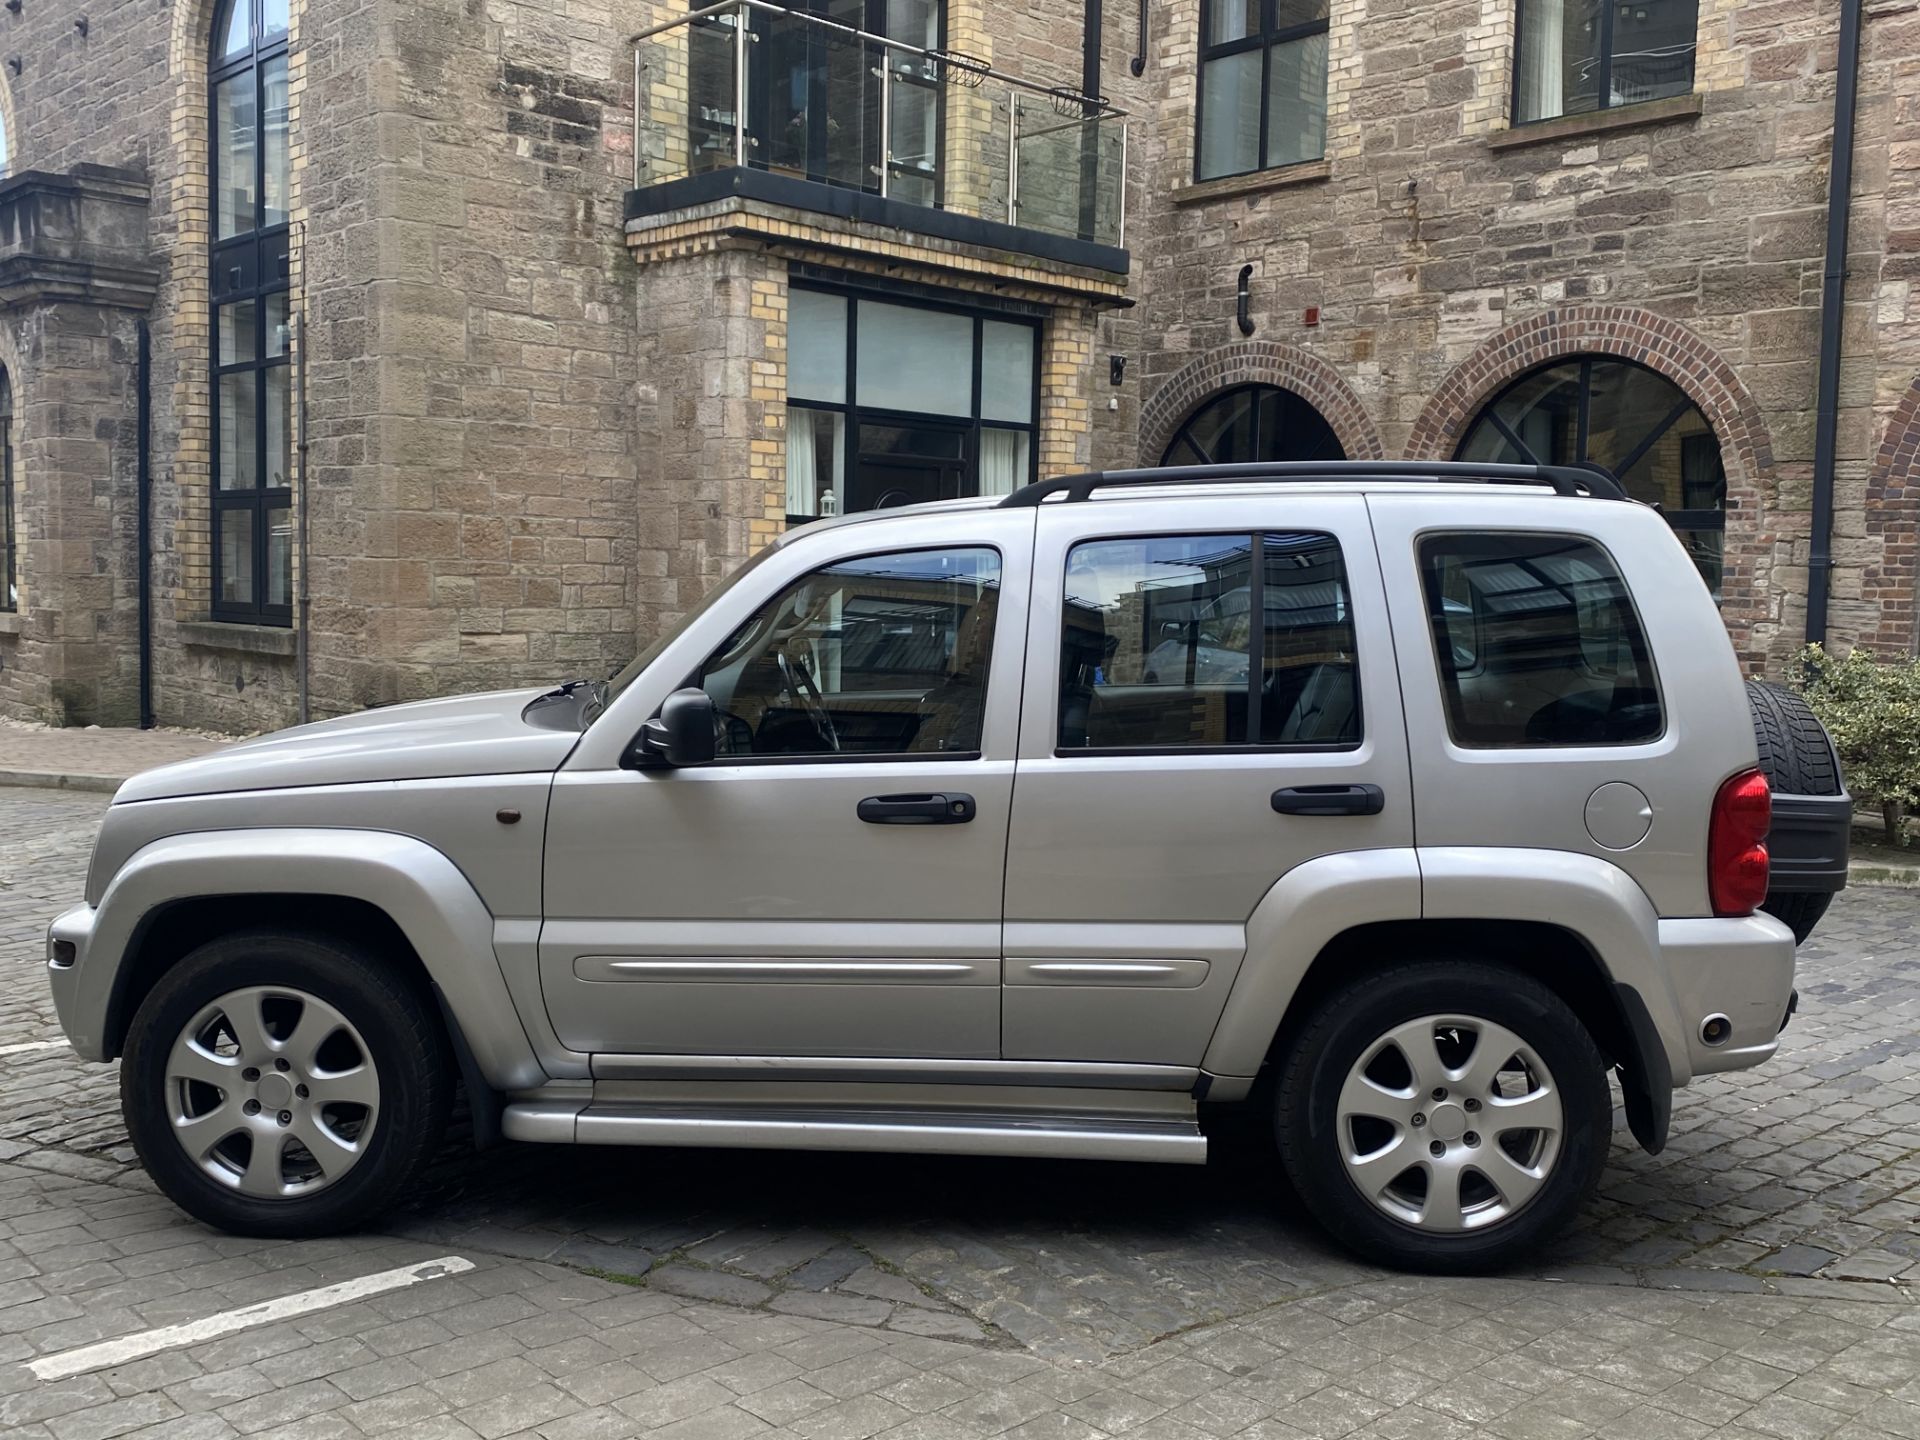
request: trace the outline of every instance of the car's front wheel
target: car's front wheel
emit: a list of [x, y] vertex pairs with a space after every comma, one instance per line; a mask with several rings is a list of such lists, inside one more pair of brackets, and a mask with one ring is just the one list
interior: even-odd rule
[[1605, 1162], [1611, 1127], [1611, 1103], [1604, 1062], [1583, 1024], [1552, 990], [1524, 975], [1469, 961], [1408, 964], [1360, 980], [1328, 998], [1308, 1021], [1281, 1062], [1275, 1126], [1286, 1169], [1309, 1208], [1327, 1229], [1357, 1252], [1392, 1267], [1425, 1271], [1470, 1272], [1506, 1265], [1566, 1225], [1596, 1185]]
[[279, 1237], [320, 1235], [356, 1227], [390, 1204], [430, 1157], [445, 1126], [451, 1091], [447, 1046], [436, 1016], [409, 980], [367, 953], [325, 937], [260, 931], [221, 937], [190, 953], [161, 977], [132, 1020], [121, 1070], [122, 1109], [135, 1149], [162, 1192], [196, 1218], [234, 1233]]

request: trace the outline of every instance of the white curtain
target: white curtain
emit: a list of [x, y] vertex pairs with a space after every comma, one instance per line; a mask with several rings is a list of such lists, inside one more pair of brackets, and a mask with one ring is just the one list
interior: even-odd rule
[[1565, 110], [1564, 85], [1565, 19], [1568, 0], [1524, 0], [1521, 17], [1521, 41], [1523, 48], [1517, 116], [1522, 122], [1560, 116]]
[[[841, 443], [841, 416], [837, 413], [790, 405], [788, 409], [787, 465], [787, 513], [799, 515], [839, 513], [844, 499], [844, 447]], [[822, 502], [819, 470], [820, 451], [823, 441], [831, 456], [831, 507]]]
[[979, 470], [979, 493], [983, 496], [1004, 496], [1026, 483], [1029, 473], [1029, 437], [1027, 432], [986, 428], [981, 431], [981, 450]]

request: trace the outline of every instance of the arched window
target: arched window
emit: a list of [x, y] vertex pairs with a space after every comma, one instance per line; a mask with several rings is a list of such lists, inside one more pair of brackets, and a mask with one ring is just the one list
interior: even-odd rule
[[1716, 596], [1721, 588], [1725, 525], [1726, 479], [1719, 441], [1703, 413], [1672, 381], [1640, 365], [1607, 357], [1582, 356], [1559, 361], [1521, 377], [1486, 406], [1470, 428], [1458, 452], [1461, 459], [1505, 463], [1569, 464], [1593, 461], [1615, 474], [1634, 498], [1660, 505]]
[[18, 577], [13, 435], [12, 431], [14, 411], [10, 378], [4, 369], [0, 369], [0, 611], [9, 612], [18, 610]]
[[291, 522], [292, 414], [289, 360], [289, 191], [288, 0], [222, 0], [212, 33], [209, 94], [213, 228], [210, 281], [213, 306], [213, 615], [241, 622], [288, 624], [291, 619], [292, 526]]
[[1346, 452], [1328, 422], [1308, 401], [1292, 391], [1271, 385], [1251, 384], [1224, 391], [1203, 402], [1176, 432], [1161, 462], [1169, 465], [1291, 460], [1344, 460]]

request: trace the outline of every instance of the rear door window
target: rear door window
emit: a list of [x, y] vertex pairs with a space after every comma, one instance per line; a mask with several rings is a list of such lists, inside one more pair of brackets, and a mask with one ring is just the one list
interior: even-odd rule
[[1418, 543], [1422, 578], [1452, 739], [1469, 747], [1582, 746], [1637, 743], [1657, 739], [1665, 730], [1661, 699], [1650, 651], [1625, 582], [1610, 554], [1590, 540], [1546, 533], [1430, 534]]
[[1058, 747], [1067, 751], [1242, 747], [1346, 747], [1359, 743], [1359, 696], [1347, 578], [1338, 545], [1331, 535], [1266, 533], [1141, 537], [1087, 542], [1073, 547], [1067, 564]]

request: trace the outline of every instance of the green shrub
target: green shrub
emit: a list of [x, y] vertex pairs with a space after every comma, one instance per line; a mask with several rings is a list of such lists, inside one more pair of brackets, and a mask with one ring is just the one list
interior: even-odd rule
[[1880, 804], [1890, 843], [1905, 844], [1905, 815], [1920, 808], [1920, 660], [1878, 662], [1862, 647], [1839, 659], [1815, 644], [1803, 651], [1798, 686], [1832, 737], [1842, 763], [1848, 787], [1856, 799]]

